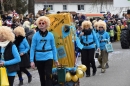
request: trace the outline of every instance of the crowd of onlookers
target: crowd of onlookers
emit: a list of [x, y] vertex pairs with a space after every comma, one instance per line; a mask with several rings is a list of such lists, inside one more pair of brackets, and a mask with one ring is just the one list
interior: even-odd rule
[[[113, 13], [113, 16], [110, 12], [106, 12], [108, 13], [103, 15], [105, 16], [101, 18], [100, 17], [96, 17], [90, 18], [85, 15], [81, 13], [73, 14], [73, 17], [72, 15], [77, 31], [82, 30], [81, 25], [84, 20], [90, 20], [93, 25], [93, 27], [97, 28], [96, 27], [95, 25], [94, 27], [94, 23], [100, 20], [102, 20], [106, 22], [107, 26], [107, 32], [108, 32], [110, 36], [110, 40], [111, 42], [118, 41], [120, 40], [120, 36], [121, 30], [122, 29], [126, 28], [127, 24], [127, 15], [124, 13], [121, 18], [120, 18], [118, 14], [114, 15]], [[39, 10], [37, 14], [35, 15], [32, 13], [26, 14], [28, 15], [18, 14], [15, 10], [13, 11], [4, 12], [1, 16], [1, 21], [2, 19], [1, 25], [11, 27], [13, 29], [17, 27], [18, 26], [23, 26], [25, 30], [26, 34], [26, 38], [27, 37], [31, 38], [34, 33], [38, 30], [36, 25], [35, 21], [38, 17], [43, 16], [51, 13], [46, 9], [44, 8], [43, 10]], [[58, 11], [57, 14], [61, 13], [62, 12]], [[30, 41], [29, 43], [31, 43]]]
[[[118, 41], [120, 40], [120, 37], [121, 29], [124, 29], [126, 27], [127, 23], [126, 20], [127, 22], [127, 15], [125, 13], [121, 16], [123, 17], [119, 17], [119, 15], [118, 14], [114, 15], [113, 13], [113, 16], [110, 12], [106, 12], [108, 13], [103, 15], [105, 16], [101, 18], [100, 17], [96, 17], [90, 18], [81, 13], [74, 14], [73, 17], [74, 22], [77, 29], [78, 30], [82, 29], [81, 28], [81, 25], [84, 20], [90, 20], [92, 23], [94, 27], [94, 23], [97, 21], [102, 20], [106, 22], [107, 26], [107, 31], [109, 34], [111, 38], [111, 42]], [[18, 26], [23, 26], [25, 28], [26, 36], [27, 36], [31, 35], [34, 30], [34, 32], [37, 31], [37, 27], [35, 23], [35, 21], [38, 17], [43, 16], [49, 14], [50, 14], [49, 10], [48, 10], [44, 8], [43, 10], [39, 10], [37, 14], [35, 15], [32, 13], [26, 14], [28, 15], [19, 14], [14, 10], [15, 11], [11, 11], [5, 12], [1, 15], [2, 25], [11, 27], [13, 29], [17, 27]], [[59, 11], [56, 13], [58, 14], [61, 12]]]
[[121, 29], [123, 29], [127, 27], [127, 20], [128, 18], [126, 14], [125, 13], [121, 16], [123, 17], [119, 17], [119, 15], [118, 14], [114, 15], [113, 13], [113, 16], [110, 12], [106, 12], [108, 13], [103, 15], [105, 16], [101, 18], [100, 17], [96, 17], [90, 18], [82, 14], [78, 14], [74, 16], [74, 18], [77, 29], [81, 29], [79, 30], [83, 29], [81, 27], [82, 22], [85, 20], [90, 20], [93, 25], [94, 28], [94, 23], [101, 20], [105, 21], [107, 25], [107, 31], [109, 34], [111, 38], [111, 42], [118, 41], [120, 40], [120, 37]]

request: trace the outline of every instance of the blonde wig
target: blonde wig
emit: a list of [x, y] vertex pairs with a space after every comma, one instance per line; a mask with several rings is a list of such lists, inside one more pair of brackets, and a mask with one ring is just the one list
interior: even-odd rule
[[97, 21], [100, 22], [102, 22], [102, 20]]
[[99, 28], [99, 27], [103, 27], [104, 30], [108, 29], [106, 27], [106, 23], [104, 21], [100, 21], [99, 23], [98, 21], [98, 30]]
[[100, 22], [95, 22], [94, 25], [94, 27], [97, 27], [95, 29], [99, 30], [98, 29], [98, 23]]
[[83, 30], [86, 26], [92, 29], [92, 23], [89, 21], [83, 21], [82, 24], [82, 28]]
[[29, 21], [25, 21], [23, 24], [23, 28], [30, 28], [31, 24]]
[[25, 36], [25, 31], [23, 27], [19, 26], [15, 28], [14, 31], [15, 35], [16, 33], [20, 36], [26, 37]]
[[7, 41], [9, 41], [13, 42], [15, 40], [15, 36], [11, 28], [6, 26], [0, 26], [0, 39], [1, 37]]
[[50, 24], [50, 19], [49, 18], [45, 16], [43, 16], [39, 17], [36, 21], [36, 24], [39, 28], [39, 22], [42, 21], [46, 24], [46, 28], [49, 28]]

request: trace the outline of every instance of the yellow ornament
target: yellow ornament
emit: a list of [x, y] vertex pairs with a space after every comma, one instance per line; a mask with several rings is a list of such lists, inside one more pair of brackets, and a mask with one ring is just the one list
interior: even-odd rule
[[72, 78], [70, 73], [68, 71], [66, 74], [66, 81], [71, 81]]
[[78, 67], [77, 70], [82, 70], [81, 67]]
[[81, 68], [82, 71], [84, 72], [88, 69], [87, 68], [85, 65], [81, 65], [77, 67], [80, 68]]
[[78, 79], [77, 75], [73, 75], [75, 76], [72, 76], [72, 81], [77, 82], [78, 80]]
[[78, 78], [82, 78], [84, 75], [82, 70], [78, 70], [77, 69], [76, 74]]

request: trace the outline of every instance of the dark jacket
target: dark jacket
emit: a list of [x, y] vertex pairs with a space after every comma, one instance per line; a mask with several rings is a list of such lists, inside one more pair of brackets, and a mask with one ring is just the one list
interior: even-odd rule
[[[12, 49], [13, 43], [11, 41], [6, 47], [4, 53], [4, 60], [7, 61], [8, 61], [14, 58], [13, 54], [12, 53]], [[17, 63], [15, 64], [6, 66], [6, 67], [9, 73], [10, 72], [15, 72], [19, 70], [19, 63]], [[1, 57], [1, 52], [0, 54], [0, 59]], [[1, 51], [1, 46], [0, 49]]]

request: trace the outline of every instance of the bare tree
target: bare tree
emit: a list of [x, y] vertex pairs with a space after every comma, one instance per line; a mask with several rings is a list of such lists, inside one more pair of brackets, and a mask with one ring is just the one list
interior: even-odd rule
[[35, 14], [34, 11], [34, 6], [35, 0], [28, 0], [28, 12], [31, 13]]
[[106, 10], [109, 11], [111, 9], [119, 12], [117, 13], [119, 14], [124, 10], [122, 9], [127, 9], [125, 7], [115, 8], [113, 6], [113, 0], [93, 0], [93, 3], [91, 5], [93, 6], [89, 9], [91, 9], [91, 12], [93, 12], [93, 10], [97, 10], [97, 12], [101, 12]]
[[12, 4], [12, 9], [15, 10], [16, 10], [16, 0], [11, 0]]
[[4, 11], [3, 1], [1, 0], [0, 3], [0, 10], [1, 12]]
[[[92, 8], [94, 8], [91, 10], [97, 9], [97, 11], [101, 11], [99, 12], [103, 11], [104, 8], [108, 9], [107, 8], [107, 5], [113, 0], [94, 0], [92, 4]], [[101, 9], [98, 9], [98, 7], [99, 5], [100, 7], [99, 8]], [[106, 7], [104, 7], [104, 6], [105, 6]]]
[[28, 3], [27, 5], [27, 0], [16, 0], [18, 1], [14, 0], [3, 0], [2, 7], [3, 5], [3, 7], [2, 11], [6, 11], [13, 10], [11, 11], [15, 10], [19, 13], [25, 13], [27, 11], [27, 7]]

